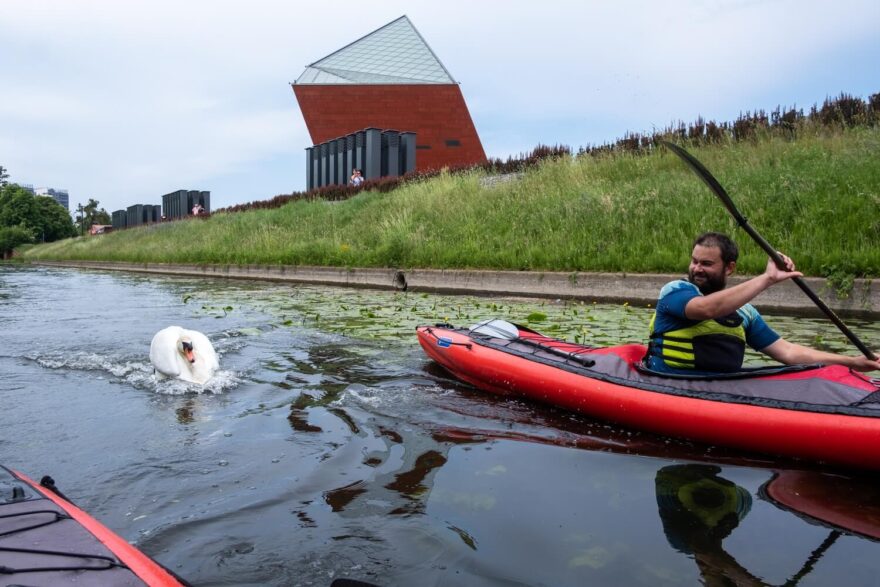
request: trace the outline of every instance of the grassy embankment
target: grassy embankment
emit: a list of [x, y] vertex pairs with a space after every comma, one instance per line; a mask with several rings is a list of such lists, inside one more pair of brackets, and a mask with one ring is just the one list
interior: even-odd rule
[[[156, 225], [31, 247], [23, 252], [24, 259], [213, 264], [269, 264], [359, 267], [445, 268], [622, 272], [683, 272], [693, 237], [704, 230], [729, 231], [741, 245], [740, 272], [762, 272], [766, 257], [731, 220], [720, 203], [678, 158], [665, 149], [643, 157], [625, 154], [546, 161], [516, 180], [484, 187], [482, 171], [412, 182], [390, 193], [363, 193], [345, 202], [294, 202], [277, 209], [218, 214], [205, 221], [192, 220]], [[792, 256], [807, 275], [878, 277], [880, 265], [880, 127], [802, 132], [794, 142], [772, 136], [754, 141], [688, 148], [718, 179], [750, 221], [771, 243]]]

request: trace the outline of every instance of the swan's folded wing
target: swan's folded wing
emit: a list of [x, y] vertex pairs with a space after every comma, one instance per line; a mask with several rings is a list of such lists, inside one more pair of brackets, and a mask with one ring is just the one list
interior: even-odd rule
[[179, 330], [175, 327], [169, 327], [158, 332], [154, 337], [151, 343], [150, 350], [150, 360], [156, 370], [166, 376], [176, 378], [180, 376], [180, 366], [177, 357], [178, 353], [177, 348], [177, 343], [179, 336]]

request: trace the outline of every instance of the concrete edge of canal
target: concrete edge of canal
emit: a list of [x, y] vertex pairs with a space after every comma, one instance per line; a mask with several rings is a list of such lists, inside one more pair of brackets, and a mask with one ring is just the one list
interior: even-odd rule
[[[680, 275], [658, 274], [594, 273], [417, 269], [405, 270], [381, 268], [345, 268], [302, 266], [237, 265], [203, 265], [74, 261], [33, 261], [32, 265], [217, 278], [260, 280], [419, 292], [529, 297], [552, 299], [567, 299], [646, 306], [654, 303], [661, 286]], [[803, 279], [818, 296], [840, 316], [873, 319], [880, 318], [880, 286], [871, 280], [857, 280], [848, 296], [840, 297], [824, 278]], [[785, 282], [764, 292], [753, 302], [763, 312], [810, 316], [822, 316], [821, 312], [793, 282]], [[733, 277], [732, 286], [748, 277]]]

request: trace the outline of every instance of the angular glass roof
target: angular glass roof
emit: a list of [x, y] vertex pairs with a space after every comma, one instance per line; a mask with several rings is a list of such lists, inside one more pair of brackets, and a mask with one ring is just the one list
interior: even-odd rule
[[451, 84], [456, 83], [448, 72], [406, 16], [401, 17], [308, 66], [303, 74], [296, 80], [295, 84]]

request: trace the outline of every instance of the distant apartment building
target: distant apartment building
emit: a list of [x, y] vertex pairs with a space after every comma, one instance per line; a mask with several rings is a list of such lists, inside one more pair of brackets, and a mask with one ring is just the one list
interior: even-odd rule
[[45, 187], [38, 187], [35, 191], [35, 195], [40, 196], [45, 196], [52, 197], [57, 202], [69, 210], [69, 195], [67, 189], [57, 189]]
[[35, 195], [35, 190], [32, 184], [18, 184], [19, 186], [29, 192], [33, 195]]
[[194, 207], [201, 204], [203, 214], [210, 214], [210, 191], [186, 190], [181, 189], [162, 196], [162, 209], [166, 219], [176, 219], [185, 217], [191, 215]]

